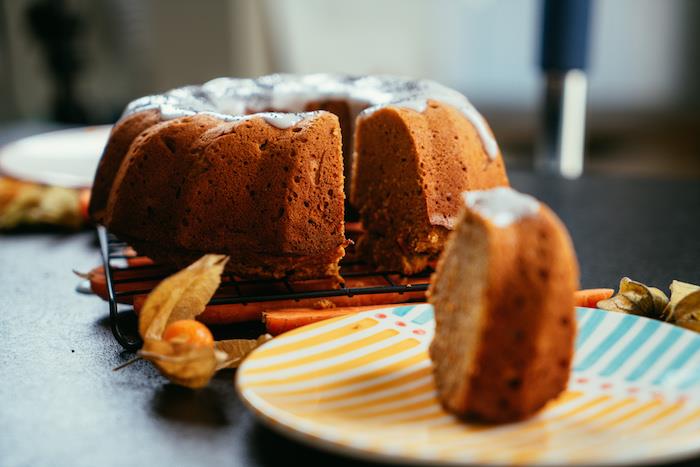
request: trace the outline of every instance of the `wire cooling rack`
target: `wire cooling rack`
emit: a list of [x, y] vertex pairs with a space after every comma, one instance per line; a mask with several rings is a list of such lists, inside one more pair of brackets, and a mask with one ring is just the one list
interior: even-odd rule
[[[377, 271], [358, 261], [352, 260], [342, 260], [340, 266], [340, 272], [345, 282], [338, 288], [329, 287], [328, 281], [292, 281], [285, 279], [244, 280], [230, 276], [224, 276], [219, 289], [209, 305], [270, 303], [272, 309], [275, 302], [286, 301], [300, 302], [312, 299], [332, 299], [336, 297], [353, 297], [384, 294], [381, 303], [403, 303], [415, 299], [417, 293], [425, 292], [429, 285], [430, 271], [408, 278], [395, 272]], [[130, 304], [134, 297], [148, 294], [157, 283], [176, 271], [153, 263], [137, 261], [138, 256], [124, 243], [111, 234], [102, 226], [98, 226], [97, 230], [105, 273], [111, 330], [116, 340], [127, 350], [133, 351], [141, 347], [142, 342], [136, 330], [133, 308]]]

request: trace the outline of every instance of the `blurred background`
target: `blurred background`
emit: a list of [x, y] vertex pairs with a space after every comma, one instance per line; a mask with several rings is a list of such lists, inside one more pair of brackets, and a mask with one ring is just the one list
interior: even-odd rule
[[[200, 83], [219, 76], [252, 76], [276, 72], [306, 73], [310, 72], [389, 73], [434, 79], [464, 92], [491, 123], [510, 168], [531, 167], [538, 131], [543, 82], [538, 64], [541, 30], [541, 2], [537, 0], [213, 0], [0, 0], [0, 128], [8, 129], [31, 122], [56, 122], [69, 125], [114, 122], [130, 99], [182, 85]], [[700, 2], [693, 0], [597, 0], [592, 4], [585, 172], [700, 179]]]

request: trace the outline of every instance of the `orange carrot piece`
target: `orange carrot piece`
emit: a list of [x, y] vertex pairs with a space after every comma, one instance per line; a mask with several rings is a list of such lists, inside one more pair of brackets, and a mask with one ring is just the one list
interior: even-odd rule
[[139, 256], [137, 257], [127, 258], [127, 263], [129, 267], [135, 267], [142, 266], [151, 265], [155, 264], [154, 261], [147, 257], [143, 256]]
[[349, 307], [335, 308], [322, 310], [308, 309], [285, 309], [262, 313], [262, 320], [268, 333], [275, 336], [299, 327], [312, 323], [333, 318], [347, 315], [353, 312], [347, 311]]
[[614, 293], [614, 289], [602, 288], [595, 288], [591, 289], [585, 289], [574, 292], [575, 306], [581, 307], [596, 308], [599, 301], [610, 298]]
[[[281, 309], [302, 308], [319, 310], [350, 307], [363, 307], [376, 308], [383, 305], [388, 306], [397, 306], [408, 301], [425, 300], [425, 292], [410, 292], [401, 295], [394, 293], [331, 297], [325, 298], [308, 298], [296, 300], [275, 300], [260, 302], [208, 305], [205, 310], [198, 318], [203, 323], [212, 325], [236, 323], [261, 320], [263, 312]], [[133, 299], [134, 310], [138, 313], [146, 300], [146, 295], [135, 295]]]
[[86, 277], [89, 281], [92, 292], [100, 297], [104, 300], [107, 300], [108, 296], [105, 275], [103, 266], [99, 266], [92, 269], [88, 272]]
[[[214, 325], [221, 324], [230, 324], [260, 320], [262, 315], [264, 302], [244, 304], [229, 304], [207, 305], [204, 312], [197, 317], [198, 320], [206, 324]], [[132, 304], [136, 313], [140, 313], [148, 295], [134, 295]]]
[[90, 219], [88, 211], [88, 207], [90, 202], [91, 190], [88, 188], [84, 188], [79, 191], [79, 209], [81, 216], [84, 221], [89, 221]]
[[[205, 310], [197, 319], [209, 325], [229, 324], [252, 321], [259, 321], [265, 311], [280, 309], [300, 308], [318, 310], [341, 307], [375, 307], [383, 305], [392, 306], [410, 301], [425, 300], [425, 291], [410, 291], [402, 294], [387, 293], [319, 298], [306, 298], [294, 300], [284, 299], [259, 302], [208, 305]], [[164, 267], [155, 266], [146, 270], [136, 269], [113, 270], [115, 279], [130, 278], [129, 282], [115, 282], [115, 287], [118, 292], [153, 289], [160, 281], [151, 279], [140, 281], [133, 279], [140, 277], [148, 278], [172, 272]], [[287, 292], [286, 286], [282, 283], [263, 282], [239, 284], [240, 291], [245, 295], [262, 295]], [[297, 292], [334, 289], [338, 285], [335, 280], [326, 278], [291, 282], [293, 289]], [[357, 288], [388, 285], [382, 276], [357, 277], [350, 276], [345, 283], [346, 287]], [[146, 294], [119, 297], [119, 302], [132, 304], [136, 313], [140, 311], [146, 299]], [[404, 277], [392, 275], [394, 283], [403, 285], [427, 283], [430, 279], [425, 277]], [[232, 296], [236, 291], [234, 286], [222, 286], [216, 293], [215, 298]], [[137, 266], [143, 264], [152, 264], [150, 259], [142, 257], [127, 260], [130, 266]], [[106, 298], [106, 286], [99, 295]]]
[[[148, 279], [145, 277], [158, 277], [167, 275], [171, 270], [163, 268], [149, 268], [148, 270], [132, 269], [123, 269], [116, 268], [112, 269], [115, 292], [121, 292], [137, 290], [149, 290], [155, 287], [159, 283], [161, 279]], [[86, 277], [90, 282], [91, 290], [105, 301], [108, 298], [105, 275], [103, 266], [98, 266], [89, 271]], [[119, 303], [132, 303], [132, 296], [123, 296], [118, 298]], [[131, 280], [142, 276], [144, 280]], [[129, 279], [129, 282], [119, 282], [124, 279]], [[129, 265], [134, 267], [134, 264]]]
[[267, 332], [274, 336], [278, 335], [296, 328], [309, 324], [336, 317], [343, 316], [369, 310], [398, 306], [394, 304], [386, 304], [384, 305], [354, 306], [352, 307], [341, 307], [326, 309], [296, 308], [274, 310], [263, 312], [262, 319], [266, 327]]

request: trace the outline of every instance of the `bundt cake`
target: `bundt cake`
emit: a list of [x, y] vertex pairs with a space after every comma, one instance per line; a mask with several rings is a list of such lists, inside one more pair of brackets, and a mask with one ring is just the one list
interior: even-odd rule
[[503, 422], [523, 419], [533, 414], [565, 389], [569, 377], [575, 331], [574, 292], [578, 287], [578, 267], [572, 244], [565, 227], [551, 210], [533, 198], [508, 188], [497, 189], [463, 193], [465, 206], [440, 258], [428, 293], [435, 312], [436, 328], [430, 351], [439, 398], [446, 410], [462, 417], [472, 417], [488, 422]]
[[321, 74], [315, 75], [272, 75], [254, 79], [219, 78], [199, 86], [189, 86], [133, 101], [115, 125], [96, 173], [89, 211], [93, 219], [136, 248], [142, 254], [180, 266], [207, 252], [231, 255], [226, 270], [242, 277], [338, 277], [338, 265], [347, 243], [344, 232], [344, 195], [352, 189], [351, 197], [367, 232], [358, 243], [363, 256], [384, 269], [397, 269], [409, 274], [420, 271], [437, 257], [459, 207], [458, 192], [508, 184], [499, 150], [485, 121], [463, 95], [431, 81], [382, 76], [357, 77]]

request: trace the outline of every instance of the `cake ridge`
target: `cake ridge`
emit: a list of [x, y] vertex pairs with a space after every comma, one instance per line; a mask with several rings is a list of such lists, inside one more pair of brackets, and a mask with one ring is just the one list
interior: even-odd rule
[[457, 91], [431, 80], [389, 75], [364, 76], [324, 73], [303, 75], [287, 74], [273, 74], [254, 78], [217, 78], [200, 85], [183, 86], [158, 95], [146, 96], [130, 102], [122, 117], [148, 109], [158, 109], [163, 120], [204, 113], [226, 121], [238, 121], [241, 117], [264, 113], [270, 109], [292, 113], [302, 118], [308, 103], [320, 100], [337, 99], [346, 101], [349, 105], [352, 120], [366, 117], [381, 108], [388, 106], [407, 108], [420, 112], [424, 111], [430, 99], [455, 107], [469, 120], [477, 131], [484, 149], [492, 160], [500, 153], [497, 143], [484, 118], [464, 95]]

